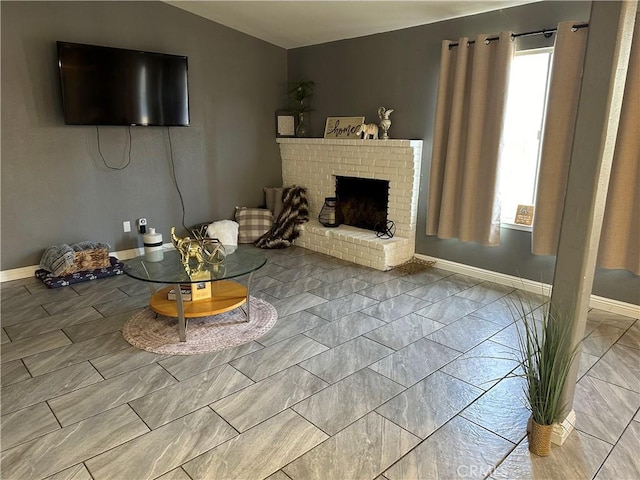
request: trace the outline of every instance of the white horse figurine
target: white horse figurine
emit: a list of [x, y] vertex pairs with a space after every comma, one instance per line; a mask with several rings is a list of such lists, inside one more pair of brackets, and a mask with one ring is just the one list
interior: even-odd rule
[[366, 124], [362, 123], [364, 124], [359, 125], [356, 131], [356, 135], [363, 134], [363, 139], [369, 139], [370, 134], [372, 139], [378, 139], [378, 126], [372, 123], [370, 124]]

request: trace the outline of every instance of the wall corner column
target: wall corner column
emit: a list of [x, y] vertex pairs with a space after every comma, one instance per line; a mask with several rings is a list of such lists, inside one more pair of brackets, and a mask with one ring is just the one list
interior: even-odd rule
[[[580, 344], [584, 335], [591, 291], [593, 284], [599, 242], [623, 96], [637, 7], [637, 2], [619, 1], [612, 2], [595, 1], [592, 5], [590, 22], [570, 165], [556, 263], [551, 300], [561, 320], [570, 322], [570, 338], [565, 348], [570, 349]], [[566, 405], [568, 416], [573, 415], [573, 404], [579, 361], [579, 355], [570, 370], [561, 398], [561, 403]], [[557, 438], [554, 443], [561, 443], [568, 434]], [[566, 418], [558, 420], [560, 424], [565, 423]]]

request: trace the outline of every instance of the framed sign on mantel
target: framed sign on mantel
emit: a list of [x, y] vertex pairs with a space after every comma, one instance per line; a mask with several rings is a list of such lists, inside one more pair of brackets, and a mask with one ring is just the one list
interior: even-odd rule
[[357, 128], [364, 122], [364, 115], [359, 117], [328, 117], [325, 124], [324, 138], [357, 139], [360, 137], [356, 132]]
[[276, 111], [276, 138], [287, 137], [295, 137], [296, 133], [297, 123], [297, 116], [294, 112], [286, 111]]

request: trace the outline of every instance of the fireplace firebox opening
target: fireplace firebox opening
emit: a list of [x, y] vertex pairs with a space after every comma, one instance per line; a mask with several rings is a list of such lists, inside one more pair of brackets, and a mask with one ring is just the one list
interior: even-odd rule
[[375, 231], [386, 228], [389, 196], [389, 181], [385, 180], [340, 176], [336, 176], [336, 195], [338, 199], [338, 214], [342, 223], [361, 228]]

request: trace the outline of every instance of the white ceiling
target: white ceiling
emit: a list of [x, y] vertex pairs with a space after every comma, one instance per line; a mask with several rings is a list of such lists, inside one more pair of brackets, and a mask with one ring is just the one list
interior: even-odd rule
[[177, 7], [284, 48], [288, 49], [396, 30], [509, 7], [540, 0], [422, 0], [406, 1], [370, 0], [304, 1], [239, 0], [233, 1], [199, 0], [172, 0], [165, 2]]

